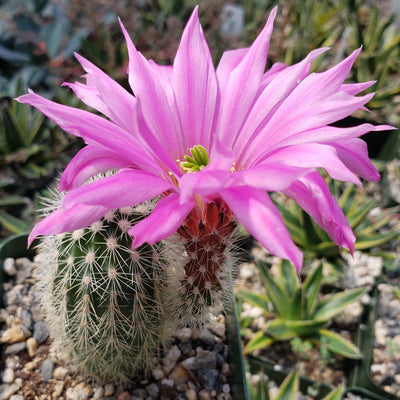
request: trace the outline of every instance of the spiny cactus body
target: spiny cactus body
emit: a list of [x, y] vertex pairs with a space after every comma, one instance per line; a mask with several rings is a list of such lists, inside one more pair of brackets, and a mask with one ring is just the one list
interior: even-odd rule
[[128, 208], [110, 213], [90, 227], [61, 235], [45, 237], [40, 246], [43, 261], [47, 267], [42, 269], [41, 278], [43, 301], [46, 308], [46, 314], [53, 336], [70, 354], [79, 369], [103, 379], [127, 380], [136, 372], [150, 366], [166, 335], [162, 327], [164, 316], [161, 309], [160, 292], [162, 291], [163, 271], [155, 247], [146, 244], [132, 252], [131, 247], [132, 239], [126, 231], [139, 219], [144, 217], [135, 210]]

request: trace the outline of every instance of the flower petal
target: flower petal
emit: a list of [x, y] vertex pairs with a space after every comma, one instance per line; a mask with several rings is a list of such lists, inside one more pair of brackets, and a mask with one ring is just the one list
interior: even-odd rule
[[327, 232], [329, 236], [338, 246], [346, 248], [352, 252], [354, 251], [355, 236], [343, 212], [330, 192], [328, 187], [323, 179], [318, 172], [313, 172], [301, 178], [288, 189], [283, 191], [288, 196], [293, 198], [316, 222], [319, 226]]
[[152, 244], [169, 237], [174, 233], [175, 233], [185, 218], [196, 204], [192, 202], [188, 202], [184, 204], [179, 204], [179, 195], [175, 194], [171, 194], [160, 200], [150, 216], [141, 221], [128, 231], [134, 238], [133, 243], [133, 247], [138, 247], [145, 242]]
[[28, 245], [29, 247], [35, 238], [40, 235], [49, 235], [62, 233], [84, 228], [89, 226], [107, 213], [108, 209], [104, 207], [80, 204], [70, 204], [70, 206], [66, 208], [61, 208], [54, 211], [52, 213], [35, 225], [28, 238]]
[[65, 131], [75, 136], [82, 137], [87, 144], [98, 145], [120, 154], [126, 159], [131, 159], [133, 163], [146, 170], [153, 171], [162, 172], [153, 159], [146, 154], [146, 149], [132, 136], [124, 130], [113, 123], [99, 116], [86, 111], [63, 105], [51, 101], [32, 92], [17, 98], [18, 102], [29, 104], [35, 107], [40, 111], [59, 125]]
[[198, 7], [196, 7], [193, 12], [184, 30], [174, 62], [173, 67], [173, 87], [175, 95], [177, 109], [179, 114], [183, 134], [184, 148], [189, 149], [195, 145], [202, 144], [206, 149], [210, 149], [211, 136], [217, 97], [217, 83], [215, 71], [211, 55], [200, 24], [198, 18]]
[[205, 171], [203, 170], [199, 172], [189, 173], [182, 176], [179, 183], [180, 193], [180, 204], [183, 204], [189, 201], [196, 201], [195, 195], [199, 195], [205, 197], [218, 193], [222, 189], [229, 178], [229, 171], [223, 170], [217, 170]]
[[269, 251], [274, 255], [290, 260], [296, 267], [298, 271], [301, 268], [303, 256], [301, 251], [296, 247], [289, 234], [282, 218], [279, 212], [269, 197], [264, 191], [248, 187], [238, 187], [236, 188], [227, 188], [221, 191], [221, 196], [237, 218], [250, 233]]
[[349, 140], [343, 141], [333, 144], [339, 156], [343, 163], [349, 167], [353, 171], [360, 176], [365, 179], [372, 181], [377, 181], [381, 178], [376, 168], [371, 161], [368, 156], [368, 150], [366, 142], [358, 138]]
[[129, 133], [129, 131], [133, 124], [133, 120], [135, 104], [136, 103], [135, 98], [120, 85], [106, 74], [99, 68], [78, 54], [75, 54], [76, 57], [88, 75], [87, 75], [92, 87], [94, 86], [97, 90], [99, 96], [108, 109], [110, 118], [119, 125], [125, 128]]
[[148, 62], [143, 56], [135, 47], [128, 33], [121, 22], [120, 23], [126, 42], [129, 56], [129, 65], [128, 69], [129, 77], [129, 82], [134, 94], [142, 102], [143, 115], [149, 128], [157, 137], [162, 146], [166, 149], [173, 159], [178, 159], [186, 153], [182, 142], [182, 135], [177, 110], [170, 93], [169, 89], [171, 84], [166, 75], [167, 74], [157, 74], [157, 70], [152, 63]]
[[151, 199], [168, 190], [173, 188], [172, 183], [146, 172], [130, 169], [124, 169], [113, 175], [74, 189], [66, 193], [63, 199], [62, 208], [70, 204], [80, 203], [91, 205], [97, 205], [108, 208], [108, 210], [125, 207], [134, 206], [144, 201]]
[[276, 14], [277, 8], [275, 7], [271, 12], [264, 28], [239, 64], [230, 74], [223, 91], [221, 89], [220, 112], [218, 122], [216, 126], [216, 132], [218, 132], [219, 139], [226, 147], [231, 148], [242, 124], [247, 115], [252, 104], [258, 92], [260, 83], [263, 77], [265, 69], [270, 37], [272, 32], [274, 19]]
[[347, 165], [343, 163], [341, 159], [338, 155], [334, 147], [329, 145], [314, 143], [307, 143], [294, 146], [289, 146], [277, 151], [264, 160], [269, 163], [267, 164], [280, 163], [293, 167], [306, 168], [324, 168], [332, 178], [354, 183], [358, 185], [362, 185], [360, 181], [352, 171], [354, 166], [351, 163]]
[[66, 191], [82, 185], [89, 179], [97, 174], [109, 171], [110, 170], [133, 166], [131, 161], [124, 159], [121, 155], [101, 147], [88, 145], [79, 151], [69, 163], [63, 173], [60, 180], [59, 187], [59, 191]]

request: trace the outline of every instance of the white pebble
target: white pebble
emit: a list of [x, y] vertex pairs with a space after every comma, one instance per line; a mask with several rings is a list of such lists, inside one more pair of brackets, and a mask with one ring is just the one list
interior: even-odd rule
[[17, 272], [15, 264], [15, 260], [12, 258], [6, 258], [4, 261], [3, 265], [3, 269], [5, 273], [11, 276], [15, 276], [17, 273]]
[[114, 392], [114, 385], [110, 383], [104, 386], [104, 396], [111, 396]]
[[15, 378], [13, 369], [9, 368], [6, 368], [3, 373], [3, 382], [9, 384], [14, 382], [14, 378]]

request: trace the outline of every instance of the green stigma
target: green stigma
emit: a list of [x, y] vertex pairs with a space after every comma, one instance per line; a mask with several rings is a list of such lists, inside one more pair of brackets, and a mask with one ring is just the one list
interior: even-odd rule
[[185, 155], [184, 157], [186, 161], [182, 163], [183, 168], [184, 168], [190, 172], [197, 172], [202, 170], [210, 161], [206, 150], [202, 145], [196, 145], [190, 149], [190, 154], [191, 152], [192, 157]]

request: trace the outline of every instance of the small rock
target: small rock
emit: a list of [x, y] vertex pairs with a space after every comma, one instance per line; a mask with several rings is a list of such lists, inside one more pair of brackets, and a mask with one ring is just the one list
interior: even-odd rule
[[211, 400], [211, 394], [206, 390], [205, 389], [201, 390], [198, 394], [198, 400]]
[[24, 342], [26, 338], [23, 331], [20, 326], [14, 326], [4, 331], [0, 339], [0, 343], [12, 344], [15, 343]]
[[52, 360], [48, 358], [43, 361], [42, 366], [41, 372], [43, 381], [46, 382], [52, 378], [53, 374], [54, 364]]
[[110, 383], [109, 383], [104, 386], [104, 395], [105, 397], [110, 396], [114, 393], [114, 385]]
[[120, 400], [131, 400], [131, 394], [129, 392], [125, 391], [119, 394], [117, 399]]
[[211, 325], [210, 324], [209, 329], [210, 331], [221, 339], [225, 337], [225, 324], [221, 323], [215, 323]]
[[183, 354], [185, 355], [189, 353], [192, 349], [192, 343], [190, 339], [188, 341], [184, 342], [180, 342], [178, 345], [179, 348], [182, 353]]
[[3, 268], [4, 272], [10, 276], [15, 276], [17, 273], [16, 265], [15, 264], [15, 260], [12, 258], [6, 258], [3, 263]]
[[81, 382], [74, 387], [75, 397], [76, 400], [87, 400], [90, 395], [92, 390], [91, 389], [89, 386], [87, 386], [85, 382]]
[[36, 321], [34, 325], [34, 331], [33, 336], [37, 341], [39, 344], [44, 343], [47, 339], [49, 335], [49, 334], [45, 325], [42, 321]]
[[168, 378], [175, 382], [175, 386], [177, 386], [187, 381], [189, 377], [187, 370], [182, 365], [178, 364], [172, 371], [169, 375]]
[[141, 388], [138, 388], [134, 390], [132, 394], [133, 396], [142, 399], [146, 399], [147, 397], [147, 393], [145, 389]]
[[4, 352], [7, 355], [16, 354], [26, 349], [26, 343], [24, 342], [19, 342], [21, 343], [17, 343], [7, 346]]
[[154, 379], [158, 380], [162, 380], [165, 376], [163, 370], [159, 367], [157, 367], [153, 369], [152, 374], [154, 378]]
[[204, 351], [198, 354], [197, 354], [196, 358], [197, 368], [202, 369], [215, 369], [217, 364], [216, 354], [210, 351]]
[[10, 400], [24, 400], [24, 397], [21, 395], [16, 394], [12, 395], [9, 399]]
[[19, 390], [19, 386], [15, 383], [14, 383], [10, 385], [8, 384], [4, 384], [0, 385], [0, 400], [7, 400]]
[[199, 335], [199, 339], [208, 346], [213, 346], [215, 343], [215, 339], [211, 332], [207, 329], [205, 328], [201, 330]]
[[155, 383], [152, 383], [146, 387], [146, 389], [149, 395], [154, 399], [158, 399], [160, 394], [160, 390], [159, 386]]
[[170, 349], [166, 355], [163, 360], [163, 370], [166, 375], [168, 375], [172, 370], [175, 366], [177, 361], [181, 355], [181, 353], [178, 347], [178, 346], [175, 345]]
[[31, 260], [28, 258], [20, 258], [16, 260], [17, 276], [16, 283], [19, 284], [23, 284], [26, 280], [27, 279], [31, 277], [32, 273], [33, 264]]
[[64, 388], [64, 382], [62, 381], [56, 381], [54, 387], [52, 395], [55, 399], [60, 397]]
[[197, 393], [194, 389], [190, 389], [186, 391], [185, 394], [188, 400], [198, 400]]
[[21, 312], [21, 319], [23, 324], [28, 330], [32, 330], [33, 328], [33, 320], [31, 312], [29, 310], [23, 309]]
[[37, 348], [38, 348], [38, 343], [36, 339], [32, 337], [26, 340], [26, 345], [28, 352], [29, 356], [32, 358], [35, 356]]
[[215, 369], [201, 369], [197, 371], [197, 374], [200, 380], [203, 384], [205, 389], [209, 391], [215, 390], [216, 388], [218, 379], [220, 375], [219, 371]]
[[187, 342], [191, 337], [192, 333], [191, 329], [187, 328], [181, 328], [183, 329], [179, 329], [175, 334], [175, 337], [181, 342]]
[[94, 399], [98, 400], [103, 398], [104, 394], [104, 390], [103, 387], [99, 387], [95, 389], [93, 395], [93, 399]]
[[184, 368], [188, 370], [192, 370], [196, 369], [197, 366], [196, 357], [189, 357], [183, 361], [182, 362], [181, 364]]
[[3, 383], [5, 383], [10, 384], [14, 382], [14, 378], [15, 378], [14, 374], [14, 370], [10, 368], [6, 368], [3, 373]]
[[68, 372], [69, 371], [65, 368], [60, 366], [60, 367], [55, 368], [53, 374], [54, 379], [60, 379], [58, 380], [64, 379]]

